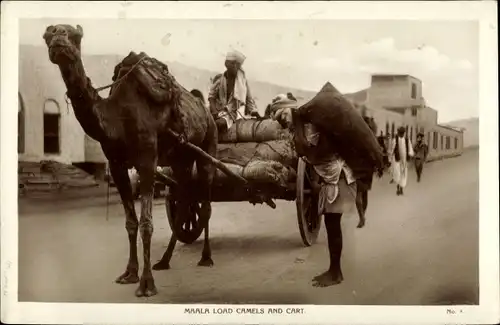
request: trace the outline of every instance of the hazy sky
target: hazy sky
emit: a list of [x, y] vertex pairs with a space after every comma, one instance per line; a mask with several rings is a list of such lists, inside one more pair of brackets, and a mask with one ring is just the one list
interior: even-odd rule
[[47, 25], [60, 23], [79, 24], [84, 28], [83, 53], [127, 55], [131, 51], [143, 51], [161, 60], [178, 62], [214, 71], [223, 71], [224, 54], [231, 48], [238, 49], [248, 57], [243, 67], [250, 78], [292, 87], [317, 91], [327, 81], [331, 81], [341, 92], [352, 92], [368, 87], [371, 73], [398, 73], [411, 74], [423, 81], [423, 93], [428, 105], [438, 110], [440, 122], [470, 117], [479, 115], [478, 102], [478, 26], [476, 22], [454, 21], [408, 21], [386, 20], [382, 21], [350, 20], [147, 20], [132, 19], [87, 20], [38, 19], [34, 20], [20, 20], [20, 40], [21, 44], [44, 45], [42, 35]]

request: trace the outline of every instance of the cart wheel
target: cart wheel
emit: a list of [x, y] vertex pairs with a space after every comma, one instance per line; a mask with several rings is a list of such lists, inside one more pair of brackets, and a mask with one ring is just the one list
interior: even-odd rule
[[316, 176], [311, 167], [304, 160], [300, 158], [298, 162], [296, 189], [296, 200], [298, 223], [300, 234], [304, 244], [307, 246], [313, 245], [316, 241], [321, 227], [322, 215], [318, 215], [318, 195], [313, 193], [311, 184], [311, 180]]
[[190, 207], [190, 212], [185, 220], [179, 220], [177, 223], [177, 203], [169, 192], [168, 186], [166, 188], [165, 199], [165, 203], [168, 222], [171, 229], [175, 234], [179, 241], [185, 244], [191, 244], [197, 240], [201, 235], [204, 229], [200, 221], [200, 217], [198, 212], [200, 207], [198, 202], [193, 203]]

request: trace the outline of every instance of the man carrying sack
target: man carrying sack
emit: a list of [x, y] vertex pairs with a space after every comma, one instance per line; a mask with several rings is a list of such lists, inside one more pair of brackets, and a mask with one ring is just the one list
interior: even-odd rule
[[314, 169], [321, 178], [319, 188], [318, 213], [323, 214], [327, 234], [330, 263], [329, 270], [313, 278], [313, 286], [324, 287], [339, 284], [344, 280], [341, 268], [341, 257], [343, 244], [341, 222], [342, 215], [351, 209], [355, 203], [357, 191], [356, 175], [364, 175], [368, 172], [383, 169], [383, 156], [374, 134], [358, 112], [354, 108], [330, 83], [326, 83], [317, 95], [307, 103], [298, 108], [296, 102], [285, 96], [274, 101], [271, 107], [271, 116], [282, 125], [290, 129], [293, 134], [297, 154], [305, 159]]
[[256, 117], [260, 117], [255, 103], [252, 97], [245, 73], [241, 67], [246, 58], [243, 54], [237, 51], [231, 51], [227, 53], [225, 62], [226, 70], [223, 74], [217, 75], [214, 79], [208, 98], [210, 110], [216, 122], [219, 132], [224, 132], [232, 126], [235, 121], [247, 115]]
[[346, 211], [355, 203], [356, 193], [356, 183], [352, 171], [342, 158], [336, 153], [326, 136], [319, 132], [313, 124], [297, 120], [294, 111], [297, 107], [297, 102], [284, 95], [280, 95], [274, 100], [271, 106], [271, 116], [283, 126], [289, 128], [294, 134], [294, 140], [297, 152], [301, 156], [312, 165], [317, 173], [322, 179], [319, 190], [318, 214], [324, 214], [324, 220], [327, 233], [330, 259], [330, 266], [327, 271], [313, 278], [313, 286], [324, 287], [339, 284], [343, 281], [343, 276], [340, 263], [342, 250], [342, 237], [341, 220], [342, 214]]

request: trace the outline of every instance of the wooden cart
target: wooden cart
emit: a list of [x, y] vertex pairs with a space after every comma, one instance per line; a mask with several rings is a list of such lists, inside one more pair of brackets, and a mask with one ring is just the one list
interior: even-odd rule
[[[220, 161], [209, 155], [198, 147], [182, 140], [183, 144], [195, 152], [200, 158], [205, 159], [227, 174], [243, 181], [242, 185], [226, 188], [213, 182], [211, 202], [233, 202], [266, 203], [275, 209], [273, 199], [296, 201], [297, 220], [301, 237], [305, 246], [311, 246], [316, 242], [321, 225], [322, 215], [318, 215], [318, 195], [312, 185], [317, 182], [318, 176], [307, 162], [300, 158], [297, 160], [295, 184], [285, 188], [277, 185], [273, 187], [268, 184], [261, 186], [257, 184], [248, 182], [240, 176], [234, 174]], [[193, 202], [184, 220], [177, 220], [175, 187], [176, 181], [158, 171], [157, 179], [165, 184], [165, 202], [167, 216], [170, 228], [178, 240], [186, 244], [190, 244], [197, 240], [202, 234], [204, 227], [200, 221], [200, 203], [203, 199], [196, 190], [198, 187], [195, 179], [191, 185], [190, 194]], [[175, 137], [180, 138], [174, 131], [168, 131]]]
[[[236, 186], [231, 188], [225, 188], [215, 183], [212, 188], [212, 202], [233, 202], [266, 203], [273, 207], [274, 203], [268, 199], [278, 199], [296, 202], [297, 219], [300, 235], [305, 246], [311, 246], [316, 242], [321, 225], [322, 216], [317, 214], [318, 196], [311, 186], [312, 182], [317, 178], [317, 174], [313, 171], [312, 167], [299, 157], [296, 169], [297, 176], [295, 184], [287, 188], [279, 187], [278, 186], [272, 187], [268, 185], [260, 187], [256, 184]], [[176, 212], [175, 187], [166, 186], [165, 195], [165, 201], [167, 217], [170, 227], [175, 234], [178, 240], [186, 244], [191, 244], [201, 236], [203, 229], [200, 222], [199, 209], [200, 198], [196, 191], [196, 179], [191, 187], [193, 189], [192, 193], [194, 203], [191, 207], [190, 214], [185, 220], [181, 221], [182, 226], [175, 226], [175, 221], [177, 216]]]

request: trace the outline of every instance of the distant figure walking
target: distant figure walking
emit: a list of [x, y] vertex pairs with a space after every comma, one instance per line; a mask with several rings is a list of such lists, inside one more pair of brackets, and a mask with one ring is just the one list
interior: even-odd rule
[[424, 140], [424, 134], [422, 133], [418, 133], [417, 138], [417, 142], [414, 148], [415, 156], [415, 166], [417, 177], [417, 182], [420, 182], [423, 170], [423, 166], [426, 161], [428, 153], [428, 147], [423, 140]]
[[387, 154], [388, 166], [389, 172], [391, 179], [389, 183], [392, 184], [394, 183], [394, 154], [393, 149], [394, 137], [390, 135], [392, 134], [387, 134], [386, 137], [387, 149], [388, 147]]
[[399, 127], [396, 136], [393, 140], [391, 153], [392, 152], [394, 156], [393, 165], [393, 178], [397, 185], [397, 190], [396, 194], [399, 196], [404, 194], [404, 189], [407, 185], [408, 169], [408, 162], [410, 158], [414, 156], [413, 148], [410, 140], [405, 134], [405, 127]]
[[383, 131], [381, 131], [379, 136], [377, 138], [378, 142], [382, 149], [384, 158], [384, 163], [385, 167], [389, 167], [390, 165], [388, 156], [388, 152], [386, 142], [386, 138], [383, 134]]

